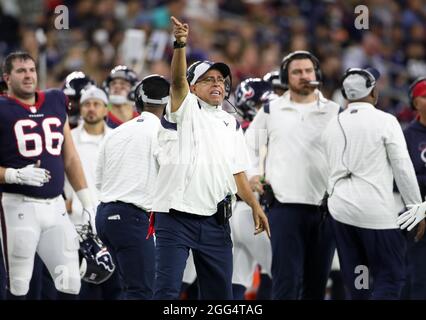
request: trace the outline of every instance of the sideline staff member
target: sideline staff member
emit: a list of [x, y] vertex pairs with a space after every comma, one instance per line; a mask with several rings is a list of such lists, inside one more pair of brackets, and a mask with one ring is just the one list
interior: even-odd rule
[[100, 148], [99, 157], [96, 173], [96, 186], [100, 193], [100, 203], [97, 210], [96, 223], [99, 236], [116, 258], [118, 267], [124, 287], [124, 299], [152, 299], [155, 269], [154, 258], [154, 238], [145, 239], [149, 226], [149, 219], [148, 214], [152, 208], [153, 192], [152, 187], [155, 183], [158, 168], [155, 155], [157, 148], [157, 135], [160, 124], [160, 120], [169, 97], [169, 82], [160, 75], [151, 75], [144, 78], [135, 89], [136, 106], [143, 111], [139, 117], [125, 122], [106, 136]]
[[[238, 195], [249, 204], [253, 211], [256, 233], [266, 230], [269, 234], [269, 227], [267, 218], [251, 190], [244, 172], [247, 168], [248, 158], [242, 131], [235, 118], [222, 110], [222, 103], [226, 93], [230, 90], [230, 70], [225, 63], [197, 62], [190, 66], [186, 79], [186, 52], [185, 47], [188, 34], [188, 25], [180, 23], [176, 18], [172, 17], [174, 35], [176, 39], [171, 68], [172, 73], [171, 100], [167, 107], [167, 119], [162, 119], [163, 127], [168, 128], [167, 132], [160, 133], [159, 142], [163, 152], [159, 155], [160, 169], [155, 194], [153, 209], [156, 213], [156, 279], [154, 299], [178, 299], [180, 288], [189, 249], [192, 249], [199, 283], [201, 299], [232, 299], [232, 243], [227, 213], [231, 198], [238, 190]], [[169, 146], [165, 140], [168, 136], [171, 140]]]
[[259, 174], [259, 147], [266, 135], [268, 149], [265, 165], [265, 177], [273, 191], [275, 200], [270, 205], [268, 216], [271, 223], [272, 269], [272, 293], [273, 299], [291, 300], [302, 299], [324, 300], [325, 291], [335, 247], [329, 218], [323, 220], [317, 208], [326, 189], [327, 178], [326, 171], [327, 165], [320, 144], [320, 137], [328, 122], [338, 113], [339, 105], [324, 98], [318, 87], [322, 78], [318, 59], [308, 51], [295, 51], [283, 58], [280, 70], [281, 83], [289, 88], [283, 95], [267, 104], [258, 112], [246, 132], [246, 140], [253, 163], [258, 166], [252, 173], [253, 177], [249, 180], [262, 195], [264, 190]]
[[[378, 97], [376, 82], [380, 75], [376, 69], [365, 69], [351, 68], [344, 74], [342, 85], [342, 94], [349, 102], [347, 109], [331, 121], [324, 132], [323, 137], [327, 160], [330, 167], [328, 186], [329, 199], [328, 204], [331, 215], [343, 277], [352, 299], [399, 299], [402, 287], [405, 281], [405, 265], [406, 239], [398, 228], [397, 219], [398, 215], [393, 196], [393, 183], [394, 179], [406, 205], [421, 203], [420, 193], [413, 166], [408, 153], [401, 127], [394, 116], [375, 108]], [[360, 283], [360, 266], [365, 266], [373, 280], [372, 286], [366, 283]], [[419, 233], [423, 233], [423, 228], [419, 228]]]

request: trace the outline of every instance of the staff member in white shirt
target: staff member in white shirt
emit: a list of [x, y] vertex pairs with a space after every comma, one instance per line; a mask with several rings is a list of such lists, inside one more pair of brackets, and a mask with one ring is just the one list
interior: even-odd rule
[[[421, 199], [414, 169], [408, 153], [402, 130], [396, 118], [392, 115], [375, 108], [378, 97], [376, 82], [380, 75], [376, 69], [365, 69], [351, 68], [344, 74], [342, 85], [342, 94], [349, 102], [347, 109], [332, 120], [324, 132], [323, 139], [327, 162], [331, 168], [328, 183], [329, 205], [344, 282], [349, 291], [352, 299], [398, 299], [405, 281], [405, 264], [406, 240], [397, 223], [398, 212], [393, 196], [393, 183], [394, 179], [406, 205], [421, 204]], [[420, 228], [417, 236], [421, 237], [424, 229]], [[369, 283], [369, 277], [373, 278], [373, 284]], [[410, 215], [411, 211], [404, 215]]]
[[326, 285], [335, 248], [329, 218], [323, 219], [317, 208], [325, 192], [327, 179], [326, 171], [327, 163], [320, 145], [320, 136], [330, 119], [338, 113], [339, 105], [324, 98], [317, 87], [322, 79], [318, 59], [307, 51], [295, 51], [284, 57], [280, 70], [281, 82], [289, 88], [282, 96], [271, 101], [259, 110], [246, 133], [246, 139], [254, 169], [250, 171], [252, 185], [262, 194], [264, 190], [259, 173], [259, 147], [266, 142], [268, 148], [265, 166], [265, 178], [272, 188], [275, 199], [270, 205], [268, 216], [271, 226], [272, 264], [272, 299], [324, 299]]
[[96, 186], [100, 193], [100, 202], [96, 217], [96, 225], [99, 237], [116, 257], [118, 268], [123, 282], [124, 292], [124, 299], [148, 299], [152, 297], [155, 268], [154, 259], [154, 241], [152, 237], [146, 239], [149, 226], [149, 213], [152, 208], [155, 181], [157, 176], [158, 167], [155, 155], [157, 148], [157, 133], [160, 126], [160, 120], [169, 97], [169, 82], [160, 75], [152, 75], [143, 79], [135, 91], [136, 105], [143, 110], [140, 116], [121, 125], [106, 136], [100, 150], [96, 174]]
[[[95, 186], [95, 174], [100, 144], [106, 134], [112, 130], [106, 124], [104, 119], [108, 111], [107, 107], [108, 99], [104, 91], [93, 85], [82, 91], [80, 102], [80, 112], [83, 122], [75, 128], [71, 130], [73, 140], [80, 157], [92, 199], [98, 204], [98, 192]], [[75, 193], [72, 189], [67, 179], [65, 187], [67, 195], [66, 206], [71, 212], [70, 217], [73, 223], [77, 225], [85, 223], [87, 218], [82, 215], [83, 209], [82, 205]]]
[[[81, 90], [80, 104], [79, 107], [81, 117], [83, 121], [75, 128], [71, 130], [71, 132], [76, 149], [80, 157], [83, 169], [91, 195], [91, 197], [97, 206], [99, 202], [98, 197], [98, 192], [95, 186], [95, 173], [97, 164], [99, 149], [102, 141], [106, 134], [112, 130], [106, 124], [104, 120], [107, 113], [108, 98], [105, 92], [94, 85], [90, 85]], [[99, 284], [89, 283], [83, 280], [79, 296], [79, 300], [113, 300], [118, 299], [121, 293], [121, 287], [118, 272], [114, 272], [106, 281]], [[66, 178], [64, 190], [65, 188], [67, 196], [66, 199], [67, 210], [71, 212], [70, 217], [71, 221], [76, 225], [77, 230], [87, 223], [88, 219], [91, 218], [91, 225], [95, 227], [95, 216], [88, 217], [83, 209], [82, 204]]]
[[172, 17], [174, 35], [176, 39], [171, 68], [172, 76], [171, 99], [167, 107], [167, 119], [163, 117], [162, 122], [165, 132], [160, 132], [159, 141], [162, 150], [159, 155], [160, 167], [153, 209], [156, 213], [156, 281], [154, 299], [177, 299], [178, 297], [189, 249], [192, 249], [199, 285], [200, 299], [232, 299], [232, 241], [230, 235], [229, 216], [232, 196], [236, 193], [252, 207], [256, 234], [269, 229], [267, 218], [251, 190], [245, 174], [248, 160], [242, 130], [233, 116], [223, 111], [221, 105], [230, 88], [230, 70], [226, 64], [206, 61], [199, 61], [190, 66], [186, 78], [186, 52], [185, 48], [189, 27]]

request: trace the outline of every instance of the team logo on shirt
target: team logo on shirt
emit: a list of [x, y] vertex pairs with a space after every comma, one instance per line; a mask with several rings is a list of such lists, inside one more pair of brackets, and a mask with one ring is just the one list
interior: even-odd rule
[[227, 126], [229, 125], [229, 122], [223, 121], [226, 127]]
[[422, 142], [422, 143], [419, 144], [419, 150], [421, 151], [420, 156], [421, 159], [425, 164], [426, 167], [426, 144]]
[[37, 112], [37, 108], [34, 106], [30, 106], [29, 108], [32, 113], [36, 113]]

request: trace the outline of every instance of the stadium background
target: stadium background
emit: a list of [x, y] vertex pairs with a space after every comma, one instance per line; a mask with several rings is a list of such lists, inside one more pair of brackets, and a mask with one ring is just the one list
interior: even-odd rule
[[[172, 49], [171, 45], [169, 16], [173, 15], [188, 22], [190, 26], [190, 39], [188, 47], [189, 60], [209, 59], [228, 63], [232, 67], [234, 88], [242, 80], [249, 77], [261, 77], [268, 72], [278, 68], [283, 55], [295, 50], [310, 50], [320, 59], [324, 80], [321, 89], [327, 97], [343, 104], [339, 91], [339, 81], [344, 71], [349, 67], [375, 66], [383, 75], [379, 85], [381, 92], [379, 107], [397, 116], [403, 126], [414, 118], [408, 106], [407, 89], [410, 82], [416, 77], [426, 75], [426, 2], [419, 0], [378, 0], [362, 1], [324, 0], [320, 1], [308, 0], [119, 0], [0, 0], [0, 61], [11, 51], [19, 49], [26, 50], [37, 59], [46, 57], [46, 80], [41, 83], [48, 88], [61, 86], [66, 75], [73, 71], [82, 70], [100, 85], [115, 65], [124, 63], [136, 69], [141, 77], [151, 73], [158, 73], [169, 77]], [[129, 62], [125, 38], [126, 31], [133, 28], [145, 31], [144, 49], [132, 48], [140, 58]], [[369, 11], [369, 30], [357, 30], [354, 25], [357, 14], [353, 11], [358, 4], [366, 5]], [[68, 12], [68, 29], [55, 29], [55, 20], [60, 19], [54, 9], [64, 4]], [[46, 45], [40, 46], [35, 31], [40, 28], [45, 31]]]

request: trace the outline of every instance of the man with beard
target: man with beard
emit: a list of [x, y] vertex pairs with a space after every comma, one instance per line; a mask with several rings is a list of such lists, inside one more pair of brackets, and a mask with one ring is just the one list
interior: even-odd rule
[[[113, 130], [106, 125], [104, 119], [107, 113], [107, 106], [108, 100], [104, 91], [94, 85], [82, 90], [79, 103], [80, 115], [83, 121], [78, 127], [74, 128], [71, 132], [77, 151], [80, 157], [87, 182], [92, 197], [98, 204], [98, 194], [95, 184], [95, 175], [99, 150], [102, 141], [106, 134]], [[100, 284], [95, 284], [84, 282], [83, 281], [79, 297], [80, 300], [92, 300], [105, 299], [114, 300], [119, 298], [121, 293], [121, 289], [118, 272], [114, 272], [112, 276], [106, 281]], [[67, 208], [70, 213], [71, 220], [78, 228], [87, 223], [89, 219], [92, 219], [92, 226], [94, 226], [95, 215], [90, 217], [83, 215], [82, 205], [75, 193], [67, 194]], [[65, 190], [72, 190], [68, 182]]]
[[[71, 132], [76, 148], [81, 160], [89, 188], [93, 199], [98, 199], [95, 184], [95, 179], [96, 163], [100, 144], [106, 134], [113, 129], [107, 126], [104, 120], [107, 113], [107, 106], [108, 100], [104, 91], [95, 86], [91, 86], [82, 92], [80, 100], [80, 115], [83, 121], [78, 127], [74, 128]], [[72, 212], [70, 217], [74, 224], [81, 224], [86, 217], [82, 217], [82, 204], [73, 193], [70, 197], [67, 193], [67, 204], [68, 210]]]
[[[331, 118], [338, 114], [339, 106], [335, 103], [324, 98], [317, 88], [322, 79], [317, 58], [307, 51], [296, 51], [284, 57], [280, 70], [281, 83], [289, 88], [284, 95], [271, 101], [258, 112], [246, 133], [246, 140], [254, 167], [251, 171], [251, 185], [262, 195], [268, 183], [268, 192], [273, 195], [268, 214], [271, 228], [273, 299], [323, 299], [335, 246], [332, 238], [329, 219], [319, 213], [318, 206], [326, 190], [327, 176], [327, 164], [319, 142], [320, 135]], [[259, 146], [267, 142], [268, 151], [265, 166], [265, 178], [261, 179], [259, 172]]]

